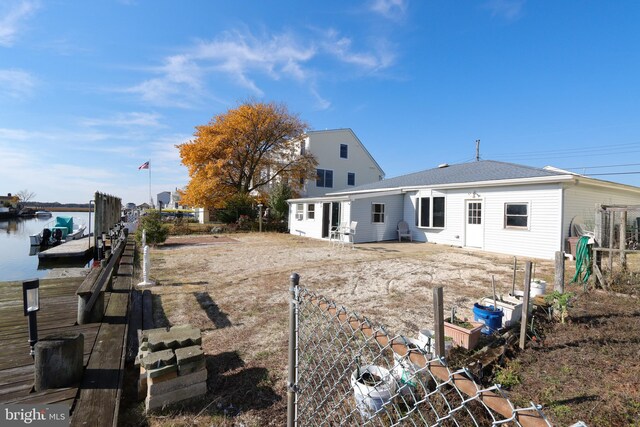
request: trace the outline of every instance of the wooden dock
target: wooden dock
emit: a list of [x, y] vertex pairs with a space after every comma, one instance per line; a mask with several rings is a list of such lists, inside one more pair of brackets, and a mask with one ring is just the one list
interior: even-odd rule
[[111, 288], [105, 294], [105, 316], [101, 323], [94, 323], [76, 326], [78, 298], [76, 292], [84, 278], [40, 279], [40, 294], [41, 308], [38, 314], [38, 337], [42, 338], [50, 334], [64, 332], [82, 333], [84, 337], [84, 372], [82, 382], [72, 387], [42, 391], [37, 393], [33, 392], [34, 374], [33, 360], [29, 353], [27, 318], [23, 315], [21, 282], [0, 283], [0, 342], [5, 350], [0, 355], [0, 403], [33, 404], [44, 404], [63, 403], [69, 405], [72, 427], [89, 424], [96, 426], [117, 426], [119, 402], [126, 349], [130, 293], [133, 283], [133, 259], [134, 245], [131, 240], [127, 245]]
[[89, 237], [82, 237], [84, 238], [69, 241], [45, 250], [38, 253], [39, 259], [43, 261], [50, 261], [58, 259], [81, 258], [88, 257], [93, 251], [93, 239]]

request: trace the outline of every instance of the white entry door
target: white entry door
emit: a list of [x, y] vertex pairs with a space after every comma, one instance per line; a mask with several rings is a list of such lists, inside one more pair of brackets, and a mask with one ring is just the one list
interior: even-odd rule
[[465, 246], [482, 248], [484, 235], [483, 230], [483, 224], [482, 201], [476, 200], [466, 200], [466, 216], [465, 239]]

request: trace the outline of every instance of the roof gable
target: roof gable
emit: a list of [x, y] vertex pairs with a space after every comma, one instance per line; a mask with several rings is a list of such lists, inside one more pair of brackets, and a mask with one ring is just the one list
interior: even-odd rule
[[317, 130], [307, 131], [306, 134], [308, 136], [315, 134], [338, 133], [346, 133], [350, 135], [356, 143], [360, 145], [365, 154], [375, 166], [383, 177], [385, 175], [384, 171], [378, 163], [352, 129], [348, 128], [341, 128], [339, 129]]

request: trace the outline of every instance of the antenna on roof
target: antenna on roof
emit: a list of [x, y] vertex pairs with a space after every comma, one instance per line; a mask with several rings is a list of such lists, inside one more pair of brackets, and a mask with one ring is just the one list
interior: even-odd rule
[[476, 142], [476, 161], [479, 161], [480, 159], [480, 139], [478, 139], [474, 142]]

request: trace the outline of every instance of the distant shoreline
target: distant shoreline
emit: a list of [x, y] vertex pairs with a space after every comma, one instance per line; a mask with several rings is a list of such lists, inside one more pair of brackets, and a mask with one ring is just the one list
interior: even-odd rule
[[89, 212], [89, 207], [73, 207], [57, 206], [53, 207], [37, 206], [27, 206], [30, 208], [36, 210], [45, 210], [53, 212]]

